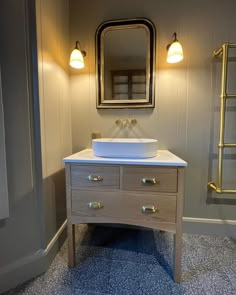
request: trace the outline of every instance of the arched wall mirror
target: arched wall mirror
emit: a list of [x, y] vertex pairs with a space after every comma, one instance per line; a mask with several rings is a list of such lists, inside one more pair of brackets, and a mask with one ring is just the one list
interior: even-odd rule
[[96, 68], [97, 90], [97, 108], [154, 108], [154, 92], [155, 56], [155, 28], [150, 20], [143, 18], [131, 19], [108, 21], [101, 24], [96, 31]]

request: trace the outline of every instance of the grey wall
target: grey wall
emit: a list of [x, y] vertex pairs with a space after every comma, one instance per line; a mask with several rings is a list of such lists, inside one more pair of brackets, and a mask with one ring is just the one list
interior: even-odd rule
[[[38, 61], [40, 67], [45, 59], [37, 58], [36, 29], [36, 8], [33, 0], [10, 0], [8, 1], [0, 1], [0, 60], [2, 76], [2, 92], [5, 126], [6, 157], [9, 195], [9, 218], [0, 220], [0, 293], [45, 271], [57, 252], [59, 244], [55, 235], [66, 219], [64, 174], [62, 160], [64, 154], [71, 153], [56, 143], [50, 145], [50, 153], [61, 151], [56, 168], [45, 176], [41, 150], [45, 146], [41, 144], [40, 115], [40, 107], [38, 72]], [[53, 83], [59, 85], [61, 72], [53, 77]], [[52, 17], [50, 25], [60, 31]], [[44, 75], [44, 83], [50, 83], [50, 79]], [[58, 2], [54, 2], [51, 10], [55, 11]], [[52, 125], [46, 124], [45, 128], [51, 129]], [[52, 110], [58, 106], [51, 103]], [[63, 95], [61, 100], [66, 104]], [[55, 134], [59, 127], [56, 126]], [[59, 113], [63, 117], [63, 111]], [[71, 145], [71, 138], [68, 144]], [[43, 66], [47, 66], [46, 61]], [[65, 108], [70, 109], [70, 105]]]
[[19, 1], [12, 0], [8, 1], [1, 1], [0, 12], [0, 58], [2, 73], [2, 90], [5, 124], [6, 156], [8, 179], [10, 218], [0, 221], [0, 273], [1, 277], [0, 284], [0, 291], [8, 282], [2, 281], [17, 265], [18, 261], [26, 259], [38, 251], [42, 246], [42, 233], [43, 233], [40, 208], [41, 204], [37, 190], [36, 158], [35, 153], [33, 123], [32, 119], [33, 109], [33, 99], [31, 89], [29, 83], [29, 76], [31, 72], [29, 65], [28, 37], [29, 31], [27, 27], [27, 1]]
[[[82, 70], [71, 70], [72, 124], [73, 152], [75, 152], [84, 148], [91, 147], [91, 132], [101, 132], [103, 137], [146, 137], [159, 139], [159, 149], [168, 149], [190, 163], [186, 171], [186, 181], [184, 215], [185, 217], [235, 220], [236, 195], [223, 195], [219, 197], [216, 193], [208, 191], [207, 186], [208, 181], [215, 180], [216, 150], [218, 139], [219, 119], [220, 64], [213, 61], [211, 53], [225, 41], [236, 42], [236, 19], [233, 14], [236, 9], [236, 2], [232, 0], [187, 1], [135, 0], [126, 1], [104, 0], [99, 1], [91, 0], [84, 2], [77, 0], [70, 0], [70, 11], [71, 49], [75, 40], [79, 39], [82, 46], [88, 53], [85, 59], [86, 67]], [[134, 17], [147, 17], [155, 24], [157, 33], [155, 97], [156, 107], [152, 110], [96, 110], [95, 48], [95, 31], [101, 22], [111, 19], [132, 18]], [[184, 61], [177, 64], [166, 64], [166, 46], [175, 30], [184, 48]], [[139, 122], [134, 128], [122, 130], [114, 124], [117, 118], [134, 118]], [[229, 185], [236, 187], [235, 166], [235, 160], [226, 164]], [[229, 137], [236, 142], [234, 128], [236, 115], [234, 106], [231, 110], [228, 123]], [[232, 74], [230, 78], [230, 84], [234, 82]], [[236, 158], [231, 153], [230, 158]]]
[[68, 62], [70, 53], [68, 48], [69, 28], [69, 6], [67, 0], [36, 0], [37, 24], [37, 39], [38, 61], [39, 94], [40, 112], [40, 128], [42, 156], [43, 185], [44, 193], [43, 193], [46, 230], [46, 239], [49, 244], [49, 242], [66, 219], [65, 183], [64, 166], [62, 159], [72, 153], [71, 122], [71, 104], [69, 96], [69, 83]]

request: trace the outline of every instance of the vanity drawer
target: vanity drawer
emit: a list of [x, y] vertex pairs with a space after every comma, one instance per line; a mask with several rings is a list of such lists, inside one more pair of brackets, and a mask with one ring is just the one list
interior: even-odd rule
[[120, 170], [118, 166], [111, 166], [95, 165], [97, 166], [89, 165], [71, 165], [71, 187], [74, 188], [93, 188], [97, 190], [97, 189], [104, 188], [119, 189], [120, 183]]
[[177, 168], [167, 167], [136, 167], [123, 167], [122, 180], [122, 188], [125, 190], [135, 190], [153, 192], [167, 192], [172, 193], [177, 192]]
[[87, 222], [109, 222], [132, 223], [132, 221], [139, 221], [140, 225], [142, 221], [148, 222], [149, 221], [166, 222], [175, 223], [176, 219], [176, 196], [173, 195], [149, 194], [125, 192], [120, 191], [114, 192], [76, 190], [72, 190], [72, 216], [79, 216], [82, 221]]

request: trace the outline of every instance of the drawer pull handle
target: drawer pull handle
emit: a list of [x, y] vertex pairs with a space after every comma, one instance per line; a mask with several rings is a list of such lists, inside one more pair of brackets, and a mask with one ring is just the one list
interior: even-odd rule
[[142, 178], [141, 181], [142, 183], [147, 184], [154, 185], [155, 184], [159, 184], [158, 180], [157, 182], [155, 178]]
[[102, 177], [98, 175], [89, 175], [88, 177], [89, 181], [97, 182], [102, 181], [103, 181], [103, 177]]
[[102, 203], [94, 201], [88, 203], [88, 207], [94, 209], [100, 209], [104, 207], [104, 205]]
[[159, 209], [155, 208], [155, 206], [153, 205], [143, 205], [141, 208], [142, 213], [149, 214], [155, 213], [159, 212]]

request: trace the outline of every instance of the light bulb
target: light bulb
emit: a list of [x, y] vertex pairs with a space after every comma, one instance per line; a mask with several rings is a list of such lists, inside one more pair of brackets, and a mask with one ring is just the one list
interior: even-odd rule
[[180, 62], [183, 58], [183, 50], [181, 45], [178, 41], [174, 41], [176, 42], [173, 42], [170, 46], [168, 50], [167, 58], [167, 62], [170, 63], [175, 63]]
[[71, 67], [79, 69], [84, 68], [84, 59], [82, 54], [80, 50], [76, 48], [72, 51], [70, 58], [70, 63], [69, 63]]

